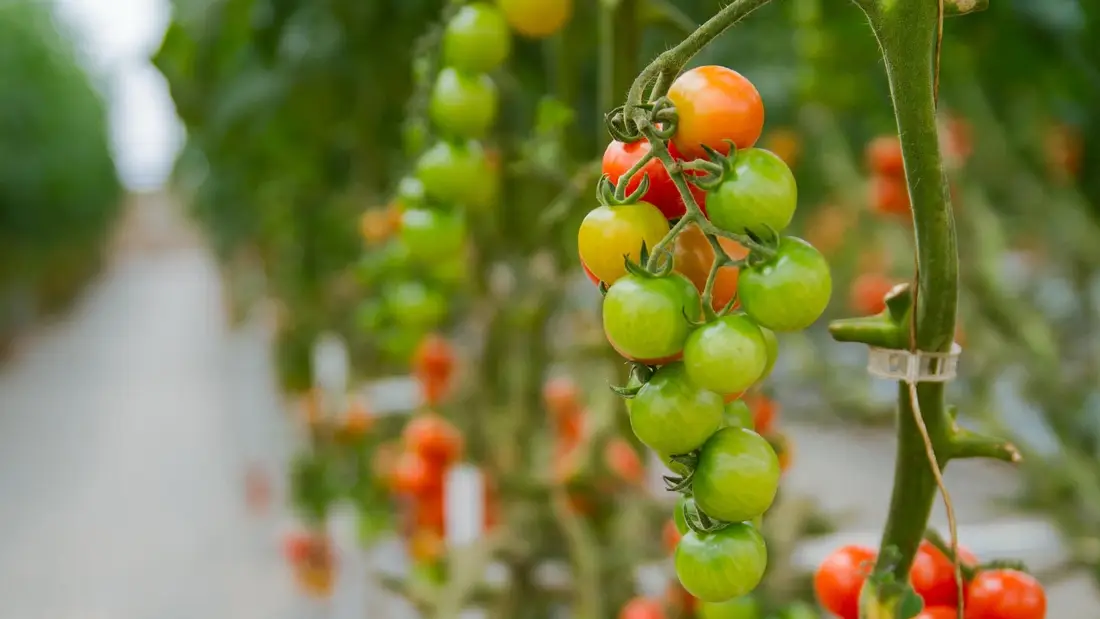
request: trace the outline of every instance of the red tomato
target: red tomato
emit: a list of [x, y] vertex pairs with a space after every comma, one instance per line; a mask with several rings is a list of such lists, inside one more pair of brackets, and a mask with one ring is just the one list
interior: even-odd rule
[[939, 606], [937, 607], [930, 607], [926, 608], [918, 615], [913, 619], [958, 619], [957, 611], [955, 607], [945, 606]]
[[304, 561], [309, 555], [311, 548], [311, 538], [309, 534], [301, 531], [295, 531], [287, 534], [283, 541], [283, 553], [290, 564], [296, 565]]
[[670, 553], [674, 552], [682, 536], [677, 528], [674, 520], [670, 519], [665, 524], [662, 530], [662, 541], [666, 551]]
[[[700, 229], [693, 224], [684, 228], [674, 241], [673, 253], [675, 269], [689, 279], [699, 292], [703, 292], [712, 265], [715, 259], [715, 252]], [[740, 268], [733, 266], [726, 266], [718, 271], [712, 291], [712, 305], [715, 310], [721, 310], [736, 294]], [[718, 241], [729, 257], [735, 259], [743, 259], [748, 253], [748, 249], [733, 240], [721, 237]]]
[[431, 492], [417, 497], [414, 504], [415, 516], [416, 527], [426, 529], [441, 535], [445, 533], [444, 497], [442, 492]]
[[856, 545], [849, 545], [836, 550], [824, 560], [814, 575], [814, 589], [819, 602], [826, 609], [842, 619], [859, 619], [859, 598], [862, 587], [873, 566], [877, 554], [873, 549]]
[[402, 436], [406, 449], [418, 454], [424, 458], [433, 462], [446, 464], [456, 461], [461, 457], [464, 445], [462, 435], [454, 425], [439, 415], [432, 413], [425, 413], [415, 417], [406, 424]]
[[579, 389], [571, 378], [564, 376], [558, 376], [545, 381], [543, 388], [543, 400], [547, 410], [557, 417], [570, 415], [579, 409]]
[[421, 341], [414, 355], [414, 373], [421, 383], [425, 401], [430, 405], [436, 404], [443, 396], [448, 386], [455, 367], [455, 353], [449, 342], [444, 338], [436, 334], [429, 334]]
[[966, 619], [1045, 619], [1047, 603], [1044, 587], [1033, 577], [1023, 572], [1007, 569], [980, 572], [970, 584], [967, 593]]
[[896, 284], [894, 280], [880, 273], [874, 272], [869, 272], [860, 275], [852, 282], [849, 302], [853, 310], [861, 315], [868, 316], [878, 314], [886, 309], [885, 298], [886, 294], [890, 292]]
[[904, 163], [900, 141], [897, 136], [884, 135], [875, 138], [867, 144], [865, 151], [866, 162], [868, 167], [874, 174], [884, 176], [904, 176]]
[[[649, 160], [627, 185], [626, 194], [630, 194], [638, 188], [644, 175], [649, 175], [649, 189], [641, 199], [653, 204], [669, 219], [679, 218], [687, 211], [678, 190], [663, 163], [657, 157]], [[602, 172], [608, 175], [612, 183], [618, 183], [621, 177], [652, 149], [650, 143], [644, 139], [631, 143], [612, 141], [605, 150], [602, 161]], [[703, 205], [706, 193], [692, 185], [688, 185], [698, 204]], [[670, 154], [677, 159], [682, 159], [674, 144], [669, 143]]]
[[711, 65], [697, 67], [682, 74], [671, 85], [668, 96], [676, 108], [679, 120], [673, 142], [686, 159], [702, 158], [707, 156], [702, 146], [706, 145], [727, 155], [730, 147], [724, 140], [732, 140], [738, 149], [745, 149], [753, 146], [760, 137], [764, 122], [764, 107], [759, 93], [753, 84], [742, 75], [726, 67]]
[[904, 177], [877, 175], [871, 179], [870, 190], [870, 203], [873, 211], [880, 214], [908, 216], [911, 209], [911, 203]]
[[618, 616], [619, 619], [665, 619], [665, 615], [663, 607], [661, 603], [655, 600], [640, 597], [636, 597], [628, 602], [621, 610]]
[[[910, 573], [911, 584], [916, 592], [924, 599], [926, 606], [957, 606], [958, 595], [952, 562], [932, 544], [926, 541], [920, 546]], [[958, 552], [961, 562], [965, 565], [977, 565], [977, 558], [970, 551], [960, 546]]]
[[391, 475], [391, 483], [393, 491], [399, 494], [422, 496], [440, 488], [442, 483], [442, 470], [416, 452], [403, 451], [394, 464]]
[[754, 428], [756, 432], [762, 435], [770, 433], [773, 429], [775, 419], [778, 413], [779, 408], [778, 403], [761, 393], [756, 393], [744, 398], [753, 414], [753, 418]]
[[575, 444], [580, 440], [583, 435], [584, 425], [584, 417], [580, 410], [557, 419], [556, 427], [557, 437], [566, 444]]
[[604, 456], [606, 465], [610, 471], [622, 480], [632, 483], [642, 483], [644, 476], [644, 465], [639, 455], [625, 439], [617, 437], [612, 439], [606, 444]]

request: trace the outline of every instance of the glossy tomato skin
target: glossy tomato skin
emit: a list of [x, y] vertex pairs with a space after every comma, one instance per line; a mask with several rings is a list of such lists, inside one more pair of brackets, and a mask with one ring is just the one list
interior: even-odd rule
[[647, 598], [638, 597], [629, 601], [621, 610], [617, 619], [665, 619], [665, 615], [663, 606], [659, 601]]
[[828, 556], [817, 569], [814, 576], [814, 591], [821, 606], [841, 619], [859, 619], [859, 601], [860, 593], [876, 559], [876, 553], [872, 548], [856, 545], [850, 545], [838, 549]]
[[957, 611], [955, 607], [943, 606], [927, 607], [918, 615], [913, 619], [958, 619]]
[[767, 364], [766, 342], [758, 326], [744, 314], [730, 314], [703, 325], [690, 334], [684, 346], [684, 364], [691, 382], [703, 388], [723, 395], [741, 392], [755, 383], [761, 376]]
[[759, 325], [778, 332], [803, 330], [820, 317], [828, 304], [832, 290], [832, 278], [827, 261], [812, 245], [796, 237], [783, 237], [773, 258], [765, 262], [742, 269], [739, 285], [739, 297], [744, 311]]
[[499, 104], [497, 89], [491, 78], [484, 74], [466, 74], [450, 67], [441, 69], [437, 77], [430, 96], [429, 111], [431, 119], [445, 134], [459, 138], [478, 139], [484, 137], [496, 118]]
[[[923, 598], [927, 607], [942, 606], [952, 607], [957, 605], [958, 596], [953, 565], [949, 558], [931, 543], [922, 541], [910, 572], [910, 580], [915, 592]], [[968, 550], [960, 545], [958, 552], [959, 558], [963, 565], [976, 565], [979, 560]]]
[[648, 249], [655, 247], [669, 231], [668, 221], [655, 205], [643, 201], [632, 204], [615, 206], [602, 205], [589, 212], [582, 222], [578, 234], [578, 246], [582, 263], [600, 280], [611, 285], [626, 273], [624, 255], [629, 255], [632, 261], [638, 262], [643, 242]]
[[456, 204], [473, 208], [482, 208], [491, 204], [495, 198], [494, 184], [488, 181], [493, 175], [483, 150], [476, 142], [456, 143], [440, 140], [422, 154], [416, 163], [416, 175], [422, 184], [426, 197], [442, 204]]
[[708, 217], [715, 226], [726, 231], [742, 234], [750, 231], [762, 238], [766, 238], [785, 229], [792, 220], [797, 204], [797, 188], [794, 176], [785, 162], [772, 152], [758, 148], [749, 148], [737, 151], [732, 163], [732, 173], [713, 191], [708, 195]]
[[747, 403], [743, 399], [738, 399], [725, 404], [724, 417], [724, 426], [729, 427], [744, 428], [754, 430], [753, 414]]
[[750, 81], [737, 72], [725, 67], [710, 65], [694, 68], [680, 75], [671, 85], [668, 95], [677, 110], [679, 120], [673, 142], [686, 159], [706, 158], [706, 151], [702, 148], [704, 144], [724, 154], [729, 154], [729, 146], [724, 140], [731, 139], [739, 150], [752, 147], [760, 137], [764, 121], [764, 107], [758, 91]]
[[711, 517], [730, 522], [744, 522], [762, 515], [771, 505], [777, 493], [780, 476], [779, 460], [770, 444], [756, 432], [743, 428], [726, 427], [715, 432], [702, 447], [693, 479], [693, 492], [697, 507]]
[[967, 594], [966, 619], [1045, 619], [1046, 615], [1047, 602], [1044, 588], [1035, 578], [1023, 572], [1007, 569], [981, 571], [970, 583]]
[[690, 382], [682, 363], [672, 363], [659, 368], [629, 403], [629, 415], [632, 429], [640, 441], [650, 448], [662, 453], [685, 454], [700, 446], [721, 424], [723, 417], [723, 402], [718, 394], [697, 387]]
[[[715, 253], [702, 231], [692, 223], [683, 229], [674, 242], [673, 251], [675, 270], [689, 279], [700, 293], [703, 292], [710, 270], [715, 258]], [[719, 269], [712, 290], [712, 306], [715, 311], [722, 310], [737, 293], [739, 270], [738, 266], [725, 266]], [[748, 255], [748, 249], [730, 238], [718, 237], [719, 244], [730, 258], [738, 260]]]
[[677, 547], [674, 560], [676, 573], [683, 587], [693, 596], [704, 602], [723, 602], [749, 593], [761, 582], [767, 563], [767, 553], [763, 537], [752, 525], [737, 522], [715, 532], [703, 534], [691, 531], [684, 535]]
[[615, 282], [608, 290], [603, 303], [603, 325], [606, 336], [615, 350], [628, 359], [657, 365], [673, 360], [682, 353], [685, 341], [692, 328], [689, 319], [696, 320], [701, 316], [701, 306], [698, 293], [689, 281], [676, 273], [663, 277], [651, 277], [628, 275]]
[[518, 33], [526, 37], [536, 39], [545, 38], [559, 31], [569, 20], [572, 14], [573, 6], [573, 0], [496, 0], [510, 26]]
[[486, 2], [473, 2], [462, 7], [447, 24], [443, 37], [442, 46], [444, 63], [469, 74], [486, 73], [496, 70], [506, 61], [511, 51], [511, 33], [503, 14], [498, 7]]
[[461, 457], [464, 445], [463, 437], [457, 428], [448, 420], [434, 413], [425, 413], [412, 418], [406, 425], [403, 431], [402, 436], [406, 449], [419, 455], [427, 461], [436, 464], [450, 464], [457, 460]]
[[700, 605], [698, 614], [700, 619], [759, 619], [761, 615], [760, 605], [755, 598], [748, 596], [742, 596], [723, 602], [705, 602]]
[[[648, 177], [649, 187], [642, 200], [652, 203], [669, 219], [679, 218], [686, 213], [686, 208], [677, 188], [660, 159], [652, 158], [631, 180], [625, 189], [628, 196], [638, 188], [644, 175]], [[629, 143], [617, 141], [611, 141], [605, 150], [602, 161], [602, 172], [607, 175], [612, 183], [617, 184], [622, 176], [636, 164], [641, 158], [651, 151], [651, 144], [645, 140]], [[702, 208], [705, 204], [706, 193], [692, 185], [688, 185], [696, 201]], [[680, 159], [679, 153], [671, 142], [668, 149], [674, 158]]]
[[685, 510], [690, 510], [694, 509], [694, 500], [692, 497], [680, 494], [674, 509], [673, 518], [673, 522], [680, 535], [684, 535], [691, 530], [687, 523], [685, 514]]
[[409, 258], [421, 263], [428, 263], [445, 259], [454, 259], [463, 249], [466, 233], [465, 219], [454, 213], [425, 208], [406, 209], [401, 215], [400, 232], [400, 239], [408, 250]]

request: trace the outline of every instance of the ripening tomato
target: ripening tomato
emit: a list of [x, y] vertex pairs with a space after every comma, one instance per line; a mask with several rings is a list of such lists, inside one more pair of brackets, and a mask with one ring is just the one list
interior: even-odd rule
[[680, 540], [683, 534], [678, 529], [677, 524], [674, 520], [670, 519], [664, 525], [662, 529], [662, 542], [665, 549], [670, 553], [674, 552], [676, 547]]
[[586, 264], [585, 265], [582, 259], [581, 265], [586, 276], [593, 284], [598, 286], [600, 283], [600, 281]]
[[794, 176], [785, 162], [772, 152], [758, 148], [739, 149], [731, 162], [732, 171], [708, 196], [708, 217], [717, 228], [738, 234], [753, 233], [762, 238], [768, 238], [774, 233], [782, 232], [791, 222], [797, 205], [797, 188]]
[[755, 383], [762, 375], [767, 365], [767, 346], [759, 327], [745, 315], [739, 313], [723, 316], [696, 329], [688, 336], [684, 346], [684, 366], [690, 381], [701, 388], [720, 394], [731, 394], [743, 391]]
[[796, 237], [783, 237], [774, 256], [769, 260], [743, 268], [740, 275], [739, 294], [742, 307], [748, 316], [761, 326], [780, 332], [804, 330], [820, 317], [828, 304], [832, 289], [831, 275], [827, 261], [812, 245]]
[[582, 222], [578, 232], [578, 243], [581, 260], [598, 279], [610, 285], [614, 283], [626, 273], [624, 256], [629, 255], [631, 260], [638, 263], [643, 243], [649, 251], [658, 244], [669, 231], [669, 224], [664, 215], [653, 205], [647, 202], [638, 202], [633, 204], [614, 206], [601, 206], [589, 212]]
[[406, 449], [418, 454], [430, 462], [448, 464], [458, 460], [462, 454], [464, 443], [461, 433], [451, 422], [434, 413], [425, 413], [415, 417], [407, 423], [403, 431], [402, 436]]
[[557, 376], [547, 380], [543, 386], [543, 400], [547, 410], [556, 416], [570, 414], [577, 411], [580, 405], [580, 398], [579, 389], [574, 381], [566, 376]]
[[[649, 188], [641, 199], [654, 205], [669, 219], [679, 218], [685, 214], [686, 208], [677, 188], [662, 162], [655, 157], [645, 164], [626, 186], [626, 196], [638, 189], [644, 175], [648, 177]], [[605, 150], [602, 161], [602, 173], [608, 175], [610, 181], [617, 184], [624, 173], [631, 169], [642, 157], [648, 154], [651, 149], [650, 143], [644, 139], [631, 143], [624, 143], [620, 141], [612, 141]], [[703, 208], [707, 194], [693, 185], [688, 185], [697, 203]], [[670, 154], [677, 159], [681, 158], [673, 143], [669, 143]]]
[[296, 565], [304, 561], [310, 553], [311, 539], [309, 533], [298, 531], [289, 532], [284, 538], [283, 543], [283, 553], [288, 562], [292, 565]]
[[617, 619], [665, 619], [664, 609], [662, 605], [659, 601], [647, 598], [637, 597], [629, 601], [620, 611]]
[[849, 302], [852, 308], [856, 313], [866, 316], [879, 314], [886, 309], [885, 296], [895, 287], [896, 283], [893, 279], [877, 272], [868, 272], [860, 275], [852, 282]]
[[865, 151], [866, 162], [869, 170], [877, 175], [885, 176], [904, 177], [904, 163], [900, 141], [898, 136], [884, 135], [875, 138], [867, 144]]
[[491, 72], [500, 67], [511, 53], [511, 34], [506, 20], [499, 8], [486, 2], [472, 2], [461, 7], [446, 25], [443, 35], [442, 44], [443, 59], [445, 64], [471, 74]]
[[721, 397], [717, 394], [700, 388], [689, 382], [683, 363], [671, 363], [658, 369], [633, 398], [627, 401], [631, 426], [638, 439], [648, 447], [662, 453], [685, 454], [702, 445], [722, 423], [724, 407]]
[[967, 591], [966, 619], [1045, 619], [1047, 602], [1044, 588], [1035, 578], [1026, 573], [1009, 569], [999, 569], [979, 572], [971, 582]]
[[443, 538], [441, 534], [435, 531], [427, 529], [418, 529], [413, 534], [409, 541], [408, 547], [409, 553], [415, 563], [421, 564], [432, 563], [440, 559], [443, 555], [445, 550]]
[[457, 204], [472, 208], [480, 208], [492, 204], [496, 196], [494, 183], [487, 180], [494, 177], [482, 147], [475, 141], [457, 144], [441, 139], [422, 154], [416, 164], [416, 175], [422, 184], [426, 198], [445, 204]]
[[417, 528], [423, 528], [442, 535], [445, 527], [444, 496], [441, 492], [426, 494], [416, 497], [414, 504], [414, 518]]
[[747, 406], [752, 412], [753, 427], [759, 434], [766, 434], [771, 432], [774, 426], [774, 422], [778, 412], [778, 403], [762, 393], [757, 393], [745, 398]]
[[556, 436], [559, 440], [571, 445], [577, 443], [582, 438], [584, 431], [584, 418], [582, 409], [578, 409], [573, 412], [568, 413], [555, 419], [555, 428]]
[[715, 432], [702, 446], [693, 479], [693, 494], [698, 508], [711, 517], [730, 522], [742, 522], [750, 520], [766, 512], [774, 500], [778, 489], [780, 474], [778, 459], [771, 445], [756, 432], [743, 428], [726, 427]]
[[394, 463], [389, 476], [393, 491], [398, 494], [421, 496], [434, 491], [440, 487], [442, 482], [442, 471], [435, 465], [425, 458], [418, 454], [410, 451], [403, 451]]
[[[675, 270], [689, 279], [700, 293], [705, 289], [705, 285], [715, 258], [715, 252], [701, 230], [696, 225], [692, 224], [685, 227], [675, 239], [673, 251]], [[712, 288], [712, 306], [715, 311], [721, 310], [736, 295], [739, 273], [739, 268], [735, 266], [726, 266], [719, 269]], [[728, 256], [736, 261], [748, 256], [748, 249], [732, 239], [719, 237], [719, 243]]]
[[918, 615], [913, 619], [958, 619], [957, 611], [956, 607], [946, 606], [926, 607], [919, 615]]
[[911, 209], [911, 204], [907, 186], [904, 177], [877, 175], [871, 178], [870, 191], [870, 202], [872, 210], [877, 213], [885, 215], [909, 216]]
[[678, 116], [677, 130], [672, 140], [684, 157], [690, 159], [707, 157], [703, 144], [725, 154], [729, 154], [729, 145], [724, 140], [732, 140], [738, 149], [751, 148], [759, 138], [764, 124], [764, 108], [759, 92], [750, 81], [737, 72], [725, 67], [710, 65], [693, 68], [680, 75], [671, 85], [668, 96], [676, 108]]
[[692, 327], [690, 320], [698, 320], [701, 315], [701, 304], [698, 293], [690, 281], [677, 273], [662, 277], [628, 275], [615, 282], [609, 289], [603, 303], [603, 327], [610, 344], [621, 355], [628, 359], [649, 364], [658, 365], [672, 361], [680, 356]]
[[466, 228], [465, 219], [456, 213], [429, 208], [409, 208], [401, 214], [400, 239], [407, 249], [409, 258], [420, 263], [429, 263], [442, 260], [454, 260], [462, 250], [466, 237]]
[[548, 37], [559, 31], [570, 19], [573, 9], [573, 0], [496, 0], [511, 28], [525, 37], [539, 39]]
[[604, 455], [605, 466], [617, 477], [622, 480], [633, 484], [642, 482], [644, 477], [644, 465], [638, 454], [630, 444], [619, 436], [608, 441], [605, 446]]
[[430, 95], [429, 108], [430, 118], [444, 134], [458, 138], [482, 139], [496, 119], [499, 103], [499, 96], [495, 85], [490, 77], [484, 74], [464, 74], [451, 67], [442, 69], [438, 74]]
[[444, 337], [434, 333], [424, 337], [419, 344], [414, 356], [413, 366], [415, 375], [422, 379], [430, 377], [446, 381], [450, 379], [455, 367], [455, 352], [450, 343]]
[[752, 525], [736, 522], [709, 534], [690, 531], [684, 535], [677, 547], [674, 560], [676, 573], [684, 589], [703, 602], [723, 602], [732, 598], [748, 594], [760, 583], [767, 565], [767, 553], [763, 537]]
[[390, 238], [398, 228], [389, 209], [379, 208], [372, 208], [364, 211], [360, 217], [360, 233], [367, 245], [375, 245]]
[[849, 545], [837, 549], [824, 560], [815, 573], [814, 578], [814, 591], [821, 606], [841, 619], [859, 619], [859, 599], [861, 590], [873, 567], [877, 552], [870, 548], [857, 545]]
[[[915, 592], [923, 598], [926, 606], [957, 606], [958, 595], [953, 564], [936, 546], [927, 541], [922, 541], [910, 572], [910, 580]], [[960, 545], [958, 552], [959, 559], [964, 566], [972, 566], [977, 564], [979, 560], [969, 551]]]

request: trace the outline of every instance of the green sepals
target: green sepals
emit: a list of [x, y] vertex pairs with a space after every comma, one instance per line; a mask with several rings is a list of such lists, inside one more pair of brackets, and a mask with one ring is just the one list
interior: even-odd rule
[[706, 173], [702, 176], [689, 175], [688, 180], [703, 190], [708, 192], [716, 190], [724, 181], [732, 177], [733, 173], [732, 160], [736, 152], [736, 146], [731, 140], [725, 140], [730, 146], [730, 152], [728, 156], [705, 144], [701, 145], [710, 159], [698, 159], [693, 162], [695, 166]]
[[663, 479], [665, 482], [666, 490], [672, 492], [678, 492], [682, 493], [690, 490], [694, 473], [693, 471], [683, 476], [664, 476]]
[[604, 118], [606, 127], [613, 139], [626, 143], [632, 143], [642, 138], [642, 136], [635, 125], [627, 118], [623, 106], [619, 106], [606, 113]]
[[693, 503], [684, 506], [684, 520], [690, 529], [698, 533], [711, 533], [727, 527], [730, 523], [712, 518], [707, 515]]
[[[616, 187], [610, 180], [609, 175], [603, 174], [597, 184], [597, 200], [601, 205], [614, 207], [615, 206], [634, 204], [640, 201], [650, 187], [650, 181], [648, 175], [644, 172], [637, 188], [631, 193], [620, 200], [616, 196]], [[619, 182], [628, 182], [625, 177]]]
[[[674, 254], [668, 249], [664, 247], [658, 249], [658, 255], [661, 259], [652, 264], [652, 272], [655, 277], [665, 277], [671, 275], [674, 270]], [[651, 261], [649, 256], [641, 262], [649, 266]]]
[[1024, 562], [1020, 560], [1008, 559], [1001, 559], [999, 560], [994, 560], [982, 563], [973, 569], [975, 573], [982, 571], [995, 570], [1001, 569], [1012, 570], [1025, 573], [1031, 573]]
[[634, 362], [630, 362], [631, 369], [628, 375], [628, 381], [627, 386], [622, 387], [611, 385], [608, 387], [614, 392], [625, 399], [632, 399], [650, 379], [657, 368]]
[[670, 461], [675, 462], [684, 466], [691, 470], [692, 470], [698, 465], [699, 454], [698, 450], [685, 454], [677, 454], [669, 457]]
[[885, 612], [893, 611], [891, 619], [912, 619], [921, 613], [924, 605], [923, 600], [913, 589], [908, 582], [899, 582], [894, 575], [894, 569], [901, 560], [901, 553], [896, 547], [890, 546], [881, 552], [875, 566], [874, 570], [868, 578], [861, 595], [861, 617], [870, 617], [878, 619], [887, 619]]

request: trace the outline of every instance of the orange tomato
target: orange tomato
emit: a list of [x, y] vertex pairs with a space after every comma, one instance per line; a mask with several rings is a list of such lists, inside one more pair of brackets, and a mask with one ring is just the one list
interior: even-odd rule
[[730, 147], [724, 140], [732, 140], [738, 149], [751, 148], [760, 137], [764, 122], [764, 107], [759, 93], [753, 84], [738, 72], [722, 66], [710, 65], [693, 68], [680, 75], [671, 85], [668, 96], [676, 108], [678, 116], [677, 131], [671, 140], [687, 160], [708, 156], [701, 146], [705, 145], [727, 155]]
[[559, 418], [556, 421], [555, 427], [558, 439], [568, 444], [575, 444], [582, 438], [584, 429], [584, 418], [582, 412], [578, 411]]
[[458, 429], [450, 422], [444, 418], [434, 413], [426, 413], [415, 416], [407, 423], [402, 434], [403, 441], [406, 449], [434, 463], [448, 464], [461, 458], [464, 447], [464, 440]]
[[618, 619], [665, 619], [665, 613], [662, 604], [656, 600], [640, 597], [636, 597], [623, 606], [618, 615]]
[[418, 453], [411, 451], [403, 451], [394, 464], [390, 478], [393, 491], [399, 494], [422, 496], [438, 490], [442, 483], [442, 469]]
[[624, 438], [616, 437], [606, 443], [604, 455], [605, 464], [612, 473], [624, 481], [634, 484], [643, 482], [645, 469], [641, 458], [631, 445]]
[[770, 433], [772, 431], [775, 419], [778, 413], [778, 404], [773, 400], [761, 393], [755, 393], [745, 397], [745, 401], [752, 412], [755, 431], [762, 435]]
[[908, 216], [911, 210], [911, 203], [904, 177], [880, 175], [876, 175], [871, 179], [870, 188], [870, 203], [873, 211], [880, 214], [889, 215]]
[[883, 135], [875, 138], [866, 145], [865, 152], [866, 163], [870, 171], [879, 176], [904, 176], [904, 163], [900, 141], [897, 136]]
[[417, 529], [410, 538], [408, 547], [410, 555], [417, 564], [432, 563], [440, 559], [444, 553], [444, 541], [442, 535], [434, 531], [423, 529]]
[[300, 531], [293, 531], [285, 535], [283, 542], [283, 553], [288, 562], [294, 566], [306, 560], [310, 555], [311, 538], [308, 533]]
[[360, 217], [360, 232], [365, 242], [369, 245], [376, 245], [390, 238], [397, 230], [391, 210], [387, 208], [374, 208], [364, 211]]
[[[695, 224], [686, 227], [677, 237], [674, 243], [673, 253], [675, 269], [689, 279], [702, 294], [712, 265], [715, 259], [715, 253], [702, 231]], [[712, 291], [712, 305], [715, 310], [720, 310], [736, 295], [739, 275], [739, 268], [735, 266], [725, 266], [718, 271]], [[741, 259], [748, 255], [748, 249], [731, 239], [719, 238], [719, 243], [731, 259]]]
[[559, 376], [548, 379], [543, 385], [543, 401], [547, 409], [557, 417], [570, 415], [576, 412], [579, 406], [579, 390], [574, 381], [566, 376]]
[[886, 309], [885, 297], [894, 287], [897, 282], [881, 273], [873, 272], [860, 274], [852, 283], [849, 302], [853, 311], [865, 316], [879, 314]]
[[441, 487], [439, 492], [426, 493], [417, 497], [414, 503], [414, 521], [418, 529], [427, 529], [440, 535], [444, 534], [445, 527], [444, 497]]

